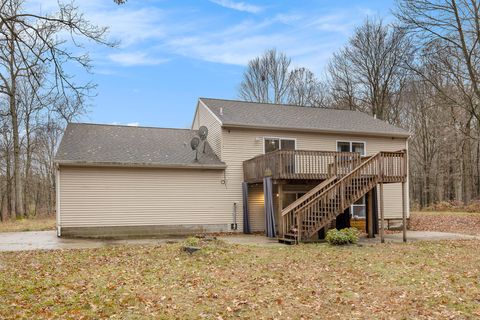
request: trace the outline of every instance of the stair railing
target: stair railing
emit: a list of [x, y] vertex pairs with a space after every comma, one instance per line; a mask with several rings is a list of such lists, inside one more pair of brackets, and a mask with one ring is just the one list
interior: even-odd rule
[[303, 196], [282, 212], [286, 218], [284, 222], [284, 231], [296, 226], [297, 236], [299, 242], [303, 236], [311, 237], [317, 231], [328, 223], [375, 186], [379, 182], [399, 182], [404, 181], [406, 174], [406, 154], [404, 150], [399, 152], [380, 152], [367, 159], [346, 175], [339, 180], [319, 188], [315, 195]]

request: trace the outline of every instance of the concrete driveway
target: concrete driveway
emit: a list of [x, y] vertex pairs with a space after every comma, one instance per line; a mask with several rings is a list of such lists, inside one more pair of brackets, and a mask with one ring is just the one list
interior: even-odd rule
[[[90, 239], [66, 239], [57, 237], [55, 231], [32, 231], [30, 232], [16, 232], [0, 233], [0, 251], [46, 250], [63, 249], [73, 249], [96, 248], [118, 245], [136, 244], [145, 245], [156, 245], [163, 244], [170, 241], [181, 241], [181, 238], [163, 239], [138, 239], [116, 240]], [[480, 237], [460, 234], [437, 232], [415, 231], [408, 231], [407, 236], [408, 241], [417, 241], [424, 240], [428, 241], [443, 240], [450, 240], [475, 239], [480, 240]], [[217, 238], [233, 244], [271, 246], [285, 246], [274, 239], [270, 239], [260, 235], [249, 235], [237, 234], [239, 235], [223, 236]], [[395, 234], [386, 234], [385, 238], [387, 242], [402, 242], [402, 233]], [[375, 243], [380, 241], [379, 237], [372, 239], [361, 238], [361, 243]]]
[[[431, 231], [407, 231], [407, 242], [418, 241], [429, 241], [452, 240], [480, 240], [480, 236], [476, 236], [454, 233], [441, 232]], [[402, 231], [398, 233], [388, 234], [385, 235], [385, 242], [403, 242], [403, 236]], [[360, 242], [367, 243], [371, 243], [380, 242], [380, 238], [377, 234], [375, 238], [370, 239], [368, 238], [362, 238]]]
[[171, 241], [174, 239], [139, 239], [117, 240], [91, 239], [67, 239], [57, 237], [55, 231], [30, 231], [26, 232], [12, 232], [0, 233], [0, 251], [12, 251], [35, 250], [69, 249], [97, 248], [115, 245], [134, 244], [151, 244], [153, 245], [166, 243], [167, 241]]

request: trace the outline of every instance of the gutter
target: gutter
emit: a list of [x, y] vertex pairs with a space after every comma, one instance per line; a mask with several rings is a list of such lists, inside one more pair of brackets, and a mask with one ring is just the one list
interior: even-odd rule
[[54, 164], [65, 166], [73, 166], [96, 167], [125, 167], [138, 168], [159, 168], [182, 169], [198, 169], [219, 170], [227, 169], [227, 165], [225, 163], [219, 164], [171, 164], [149, 163], [139, 163], [117, 162], [91, 162], [87, 161], [65, 160], [56, 160]]
[[411, 136], [409, 132], [403, 133], [386, 133], [366, 132], [339, 130], [324, 130], [320, 129], [298, 128], [287, 127], [275, 126], [264, 126], [248, 125], [232, 123], [224, 123], [222, 127], [227, 129], [230, 128], [240, 128], [249, 129], [268, 130], [288, 131], [301, 132], [310, 132], [336, 134], [358, 135], [361, 136], [368, 136], [385, 137], [408, 138]]

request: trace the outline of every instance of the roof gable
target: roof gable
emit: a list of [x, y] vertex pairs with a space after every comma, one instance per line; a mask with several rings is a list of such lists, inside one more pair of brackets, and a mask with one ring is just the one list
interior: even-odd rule
[[409, 133], [404, 129], [391, 125], [384, 121], [372, 117], [362, 112], [356, 111], [333, 109], [305, 107], [289, 105], [261, 103], [205, 98], [200, 98], [201, 102], [218, 117], [223, 126], [232, 127], [253, 127], [257, 128], [305, 131], [334, 132], [351, 134], [408, 137]]

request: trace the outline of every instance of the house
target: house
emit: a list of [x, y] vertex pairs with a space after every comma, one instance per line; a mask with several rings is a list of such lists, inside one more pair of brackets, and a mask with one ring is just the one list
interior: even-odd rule
[[[263, 232], [291, 242], [320, 238], [328, 228], [355, 225], [368, 231], [371, 236], [376, 232], [381, 219], [405, 219], [408, 215], [408, 189], [407, 166], [408, 132], [358, 111], [341, 110], [199, 98], [190, 129], [175, 129], [72, 123], [68, 125], [56, 156], [57, 174], [57, 224], [59, 236], [99, 237], [191, 234], [209, 232]], [[202, 126], [208, 129], [207, 140], [194, 151], [191, 147], [191, 140]]]

